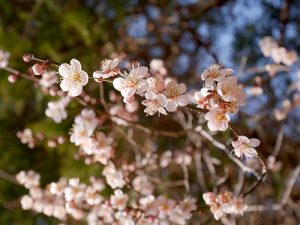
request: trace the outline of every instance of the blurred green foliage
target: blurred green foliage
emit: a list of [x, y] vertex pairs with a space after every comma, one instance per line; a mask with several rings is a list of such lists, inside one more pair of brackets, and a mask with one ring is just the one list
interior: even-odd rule
[[[39, 1], [1, 1], [0, 2], [0, 48], [10, 52], [10, 66], [26, 73], [28, 66], [22, 59], [23, 54], [30, 52], [36, 55], [61, 61], [69, 61], [72, 57], [81, 60], [87, 72], [93, 70], [104, 57], [108, 57], [114, 49], [110, 42], [108, 33], [113, 31], [104, 18], [98, 15], [81, 1], [57, 1], [51, 0]], [[65, 135], [64, 131], [69, 129], [72, 122], [71, 119], [64, 122], [58, 126], [43, 115], [48, 99], [39, 91], [35, 88], [33, 83], [29, 81], [18, 81], [13, 85], [8, 82], [6, 72], [0, 70], [0, 135], [0, 169], [15, 175], [18, 171], [32, 169], [38, 171], [42, 174], [42, 184], [57, 180], [60, 176], [73, 177], [80, 177], [85, 181], [90, 173], [95, 175], [100, 173], [99, 166], [86, 166], [82, 160], [74, 160], [73, 155], [77, 148], [70, 144], [62, 145], [54, 151], [45, 145], [32, 150], [21, 144], [16, 136], [17, 131], [22, 130], [27, 126], [34, 131], [42, 131], [49, 138], [60, 134]], [[58, 224], [57, 220], [21, 210], [18, 204], [19, 197], [27, 191], [23, 188], [0, 179], [0, 224], [28, 225], [39, 224]]]

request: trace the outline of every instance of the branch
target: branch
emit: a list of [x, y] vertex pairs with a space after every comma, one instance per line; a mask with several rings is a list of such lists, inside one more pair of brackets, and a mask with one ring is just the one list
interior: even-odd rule
[[215, 140], [209, 133], [204, 130], [203, 130], [201, 126], [198, 126], [195, 131], [202, 135], [201, 136], [205, 138], [209, 141], [216, 147], [225, 152], [228, 157], [229, 158], [245, 172], [248, 172], [254, 174], [254, 176], [258, 179], [260, 179], [260, 177], [258, 173], [253, 169], [243, 164], [242, 161], [241, 161], [232, 155], [226, 147], [225, 145]]

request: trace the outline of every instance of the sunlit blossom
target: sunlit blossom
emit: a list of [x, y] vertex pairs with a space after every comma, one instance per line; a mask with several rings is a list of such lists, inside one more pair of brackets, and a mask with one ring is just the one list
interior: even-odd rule
[[62, 77], [62, 80], [60, 84], [61, 89], [65, 92], [68, 92], [69, 96], [75, 97], [80, 95], [82, 91], [84, 86], [88, 83], [88, 74], [84, 71], [82, 71], [80, 62], [76, 59], [72, 59], [69, 64], [65, 63], [60, 65], [59, 68], [59, 73]]

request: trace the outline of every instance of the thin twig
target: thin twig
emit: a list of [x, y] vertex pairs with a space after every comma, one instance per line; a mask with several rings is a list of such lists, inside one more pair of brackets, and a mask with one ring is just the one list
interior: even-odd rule
[[105, 99], [104, 92], [104, 87], [103, 82], [99, 82], [99, 95], [101, 96], [99, 96], [101, 104], [102, 104], [106, 112], [108, 112], [108, 107]]
[[282, 196], [280, 203], [283, 205], [285, 205], [288, 201], [288, 199], [291, 193], [293, 187], [295, 183], [300, 172], [300, 163], [293, 171], [287, 183], [287, 186]]
[[184, 178], [184, 184], [186, 192], [187, 193], [191, 192], [190, 191], [189, 179], [189, 175], [188, 170], [186, 163], [182, 163], [182, 166]]
[[14, 176], [10, 174], [3, 170], [0, 170], [0, 178], [7, 181], [11, 183], [13, 183], [17, 185], [19, 185], [19, 184], [16, 180]]
[[202, 167], [201, 156], [201, 152], [197, 151], [194, 154], [194, 160], [195, 164], [196, 172], [197, 179], [200, 186], [203, 191], [207, 191], [208, 190], [207, 187], [204, 176]]
[[282, 125], [278, 133], [275, 146], [272, 155], [273, 156], [276, 158], [278, 155], [281, 149], [282, 144], [284, 135], [284, 125]]
[[232, 155], [226, 147], [225, 145], [217, 141], [207, 132], [200, 127], [198, 126], [196, 129], [196, 130], [201, 136], [205, 138], [212, 144], [216, 147], [225, 152], [228, 157], [245, 172], [247, 172], [251, 173], [258, 179], [260, 178], [259, 174], [253, 169], [243, 164], [242, 161], [241, 161]]

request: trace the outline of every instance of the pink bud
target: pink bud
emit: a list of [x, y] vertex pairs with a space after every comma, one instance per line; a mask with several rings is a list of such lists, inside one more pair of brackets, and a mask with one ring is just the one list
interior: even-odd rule
[[37, 75], [42, 75], [40, 74], [44, 73], [44, 67], [41, 65], [37, 63], [33, 65], [32, 68], [34, 74]]
[[23, 60], [26, 62], [30, 62], [33, 58], [34, 56], [31, 54], [24, 54], [23, 56]]
[[17, 76], [12, 74], [8, 76], [8, 81], [13, 84], [14, 83], [16, 82], [17, 78]]

